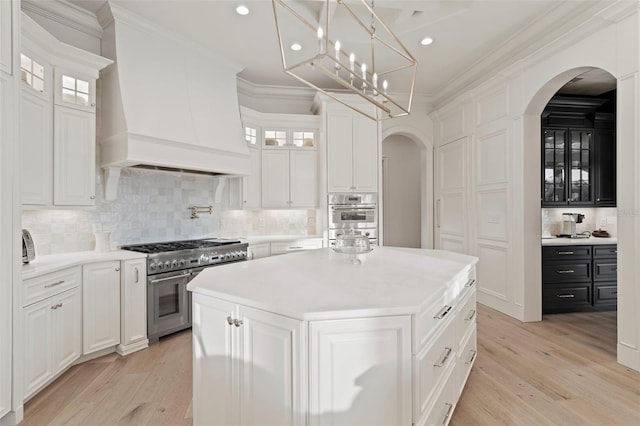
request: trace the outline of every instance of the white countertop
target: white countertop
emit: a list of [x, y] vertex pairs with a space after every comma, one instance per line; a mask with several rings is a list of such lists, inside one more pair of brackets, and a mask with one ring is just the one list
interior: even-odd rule
[[371, 253], [360, 255], [361, 265], [346, 264], [347, 255], [339, 254], [329, 248], [292, 253], [286, 256], [275, 256], [247, 262], [234, 263], [206, 269], [190, 282], [187, 288], [195, 293], [216, 297], [229, 301], [303, 320], [349, 318], [370, 316], [414, 314], [419, 312], [443, 293], [443, 289], [477, 263], [478, 258], [444, 251], [385, 247], [375, 247]]
[[321, 235], [264, 235], [262, 236], [243, 236], [238, 238], [244, 243], [253, 244], [258, 244], [272, 242], [279, 242], [300, 240], [311, 239], [321, 239], [324, 237]]
[[613, 244], [617, 244], [617, 238], [601, 238], [592, 236], [588, 238], [569, 238], [547, 237], [542, 237], [541, 242], [542, 246], [549, 246], [572, 245], [596, 245]]
[[89, 251], [75, 252], [51, 255], [46, 255], [38, 256], [28, 264], [23, 264], [22, 271], [22, 278], [23, 280], [32, 278], [69, 267], [91, 263], [115, 260], [128, 260], [133, 259], [146, 258], [146, 254], [124, 250], [115, 250], [113, 251], [101, 252]]

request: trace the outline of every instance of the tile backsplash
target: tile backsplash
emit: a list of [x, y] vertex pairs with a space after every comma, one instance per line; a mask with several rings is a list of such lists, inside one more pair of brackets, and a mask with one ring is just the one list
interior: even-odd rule
[[592, 232], [598, 229], [606, 230], [612, 237], [617, 237], [617, 208], [577, 208], [571, 207], [569, 208], [542, 208], [542, 236], [556, 235], [561, 233], [562, 229], [562, 213], [576, 213], [586, 215], [582, 223], [576, 225], [576, 232], [580, 232], [587, 231]]
[[[89, 250], [93, 250], [95, 246], [94, 231], [111, 231], [111, 248], [126, 244], [198, 238], [217, 236], [222, 237], [237, 237], [249, 235], [313, 235], [316, 231], [316, 210], [265, 210], [247, 211], [230, 209], [223, 192], [216, 200], [216, 191], [220, 178], [203, 175], [162, 172], [134, 169], [123, 169], [120, 177], [117, 200], [104, 201], [101, 181], [97, 180], [97, 191], [96, 208], [88, 210], [24, 210], [22, 214], [22, 226], [31, 232], [38, 254], [44, 255]], [[190, 219], [189, 205], [206, 206], [213, 205], [213, 214], [200, 214], [198, 219]]]

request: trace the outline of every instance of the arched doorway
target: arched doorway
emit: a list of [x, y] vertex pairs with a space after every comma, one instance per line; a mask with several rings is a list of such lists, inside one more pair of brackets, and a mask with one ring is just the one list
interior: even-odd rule
[[[433, 248], [433, 145], [430, 139], [414, 128], [407, 126], [395, 126], [382, 130], [382, 157], [386, 153], [396, 157], [384, 161], [381, 200], [382, 209], [380, 213], [382, 240], [384, 245], [401, 245], [406, 241], [410, 241], [412, 246], [424, 248]], [[419, 231], [419, 240], [414, 234], [411, 239], [404, 235], [389, 235], [395, 232], [394, 225], [389, 226], [387, 219], [395, 224], [402, 219], [402, 214], [398, 215], [396, 210], [404, 207], [401, 200], [406, 197], [414, 197], [413, 203], [411, 208], [413, 220], [420, 224], [407, 227]], [[394, 173], [401, 164], [394, 165], [395, 162], [402, 162], [409, 155], [414, 155], [410, 165], [398, 173]], [[403, 191], [402, 180], [406, 178], [410, 178], [414, 183], [411, 190]], [[388, 213], [391, 217], [387, 218]]]

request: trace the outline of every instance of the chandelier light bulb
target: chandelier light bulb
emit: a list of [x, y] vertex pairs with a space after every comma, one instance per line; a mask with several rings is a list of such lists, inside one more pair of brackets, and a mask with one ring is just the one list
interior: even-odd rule
[[387, 95], [388, 81], [386, 80], [384, 80], [382, 86], [383, 86], [384, 94]]
[[366, 63], [363, 63], [361, 67], [362, 77], [362, 79], [366, 81], [366, 72], [367, 68]]
[[378, 85], [378, 77], [377, 73], [374, 72], [372, 78], [372, 83], [374, 88], [373, 93], [374, 96], [377, 96], [378, 93], [376, 89], [377, 89]]
[[339, 60], [340, 51], [341, 47], [341, 44], [339, 40], [336, 40], [335, 45], [335, 55], [338, 60]]
[[324, 33], [322, 27], [318, 27], [317, 34], [319, 50], [319, 52], [322, 52], [323, 50], [323, 39]]

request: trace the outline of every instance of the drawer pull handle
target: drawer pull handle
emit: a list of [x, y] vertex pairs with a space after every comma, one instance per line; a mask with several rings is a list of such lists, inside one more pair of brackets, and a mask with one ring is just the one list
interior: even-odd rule
[[474, 279], [470, 279], [465, 285], [466, 288], [469, 288], [473, 286], [476, 282], [476, 280]]
[[465, 363], [466, 365], [470, 365], [475, 360], [477, 353], [477, 351], [475, 350], [471, 350], [471, 356]]
[[175, 279], [189, 277], [190, 275], [190, 273], [186, 273], [180, 275], [167, 277], [158, 279], [150, 280], [150, 283], [153, 284], [170, 280], [174, 280]]
[[570, 274], [576, 272], [573, 270], [557, 270], [556, 272], [559, 274]]
[[619, 253], [618, 252], [617, 248], [616, 250], [611, 251], [615, 254]]
[[139, 281], [139, 268], [137, 267], [134, 268], [135, 272], [135, 283], [138, 283]]
[[62, 303], [58, 303], [56, 304], [51, 306], [51, 309], [55, 309], [54, 310], [59, 308], [63, 306], [63, 304]]
[[574, 253], [574, 251], [558, 251], [557, 254], [560, 255], [573, 255]]
[[443, 367], [450, 356], [452, 352], [452, 348], [450, 348], [446, 347], [442, 358], [438, 363], [434, 364], [434, 367]]
[[435, 316], [434, 315], [434, 319], [442, 319], [451, 311], [452, 307], [453, 306], [445, 305], [441, 311]]
[[296, 250], [303, 249], [303, 247], [301, 246], [290, 246], [286, 248], [288, 249], [286, 250]]
[[49, 288], [57, 286], [62, 284], [65, 283], [65, 280], [60, 280], [60, 281], [50, 284], [44, 286], [44, 288]]
[[465, 321], [470, 321], [474, 318], [476, 314], [476, 310], [470, 310], [468, 315], [465, 319]]
[[617, 273], [618, 268], [616, 267], [617, 268], [613, 268], [613, 272], [616, 272]]
[[562, 298], [575, 298], [575, 295], [573, 294], [559, 294], [555, 297]]
[[445, 414], [441, 423], [442, 426], [446, 426], [452, 413], [453, 409], [453, 404], [447, 403], [445, 403], [445, 406], [447, 406], [447, 410]]
[[615, 292], [612, 292], [612, 296], [613, 295], [617, 296], [618, 292], [617, 291], [613, 291]]

